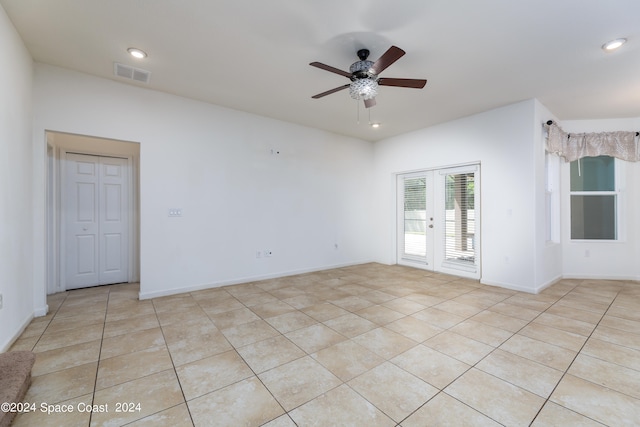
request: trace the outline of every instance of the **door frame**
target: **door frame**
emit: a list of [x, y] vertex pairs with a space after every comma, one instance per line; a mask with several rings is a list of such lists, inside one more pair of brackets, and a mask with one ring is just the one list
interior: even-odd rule
[[52, 233], [46, 232], [53, 236], [53, 242], [47, 246], [47, 259], [53, 262], [54, 267], [47, 280], [47, 294], [66, 291], [66, 246], [65, 242], [66, 220], [64, 213], [66, 180], [64, 167], [67, 153], [71, 153], [105, 157], [116, 157], [127, 159], [127, 171], [129, 207], [128, 214], [128, 283], [139, 282], [140, 278], [140, 241], [139, 232], [140, 228], [139, 203], [139, 174], [140, 144], [135, 142], [52, 131], [46, 131], [47, 139], [47, 145], [53, 148], [53, 170], [46, 177], [52, 176], [54, 181], [52, 186], [53, 200], [51, 208], [47, 208], [47, 223], [53, 225], [54, 229]]
[[[398, 173], [394, 174], [396, 192], [395, 197], [396, 201], [395, 236], [394, 243], [396, 247], [395, 255], [397, 264], [424, 269], [430, 271], [465, 277], [481, 280], [481, 205], [480, 201], [481, 187], [481, 162], [476, 162], [470, 163], [429, 168]], [[439, 209], [444, 206], [445, 190], [441, 177], [454, 173], [462, 172], [474, 170], [475, 190], [475, 213], [475, 256], [476, 260], [473, 265], [467, 265], [446, 260], [444, 256], [438, 256], [436, 245], [444, 247], [444, 237], [436, 231], [427, 241], [434, 243], [432, 248], [427, 247], [427, 255], [431, 249], [432, 254], [427, 256], [424, 262], [402, 257], [403, 250], [400, 238], [404, 231], [404, 208], [403, 189], [401, 189], [401, 179], [404, 177], [427, 176], [427, 191], [430, 190], [433, 198], [431, 207], [427, 206], [427, 212], [431, 212], [433, 220], [429, 221], [430, 214], [427, 215], [427, 226], [435, 224], [445, 223], [444, 212]]]

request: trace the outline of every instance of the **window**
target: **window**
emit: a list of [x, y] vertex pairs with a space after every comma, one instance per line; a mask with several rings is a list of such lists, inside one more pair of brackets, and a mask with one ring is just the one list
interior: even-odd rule
[[571, 162], [570, 167], [570, 183], [571, 239], [578, 240], [618, 240], [618, 224], [617, 217], [619, 198], [616, 182], [616, 160], [612, 157], [604, 156], [587, 157]]

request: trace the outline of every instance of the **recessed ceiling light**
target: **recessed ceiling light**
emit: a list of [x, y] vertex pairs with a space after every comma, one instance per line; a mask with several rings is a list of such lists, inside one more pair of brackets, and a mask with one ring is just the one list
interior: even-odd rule
[[371, 127], [374, 128], [378, 128], [380, 127], [380, 123], [371, 123]]
[[147, 54], [143, 51], [139, 49], [131, 47], [126, 50], [130, 53], [129, 54], [136, 58], [140, 59], [148, 57], [147, 56]]
[[607, 52], [613, 51], [619, 48], [624, 44], [626, 43], [627, 39], [625, 38], [617, 38], [619, 39], [612, 40], [602, 45], [602, 49]]

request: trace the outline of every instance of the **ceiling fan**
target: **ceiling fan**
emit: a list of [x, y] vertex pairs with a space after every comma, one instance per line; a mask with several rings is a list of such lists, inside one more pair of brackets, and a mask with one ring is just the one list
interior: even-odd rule
[[350, 67], [350, 72], [343, 71], [334, 67], [317, 62], [312, 62], [309, 65], [344, 76], [350, 79], [351, 83], [312, 96], [313, 99], [318, 99], [344, 89], [349, 88], [350, 96], [354, 99], [359, 100], [363, 100], [366, 108], [370, 108], [376, 104], [375, 96], [378, 94], [378, 85], [422, 89], [426, 84], [427, 80], [421, 79], [381, 78], [379, 74], [403, 56], [405, 51], [395, 46], [392, 46], [375, 62], [367, 60], [370, 53], [368, 49], [362, 49], [358, 50], [357, 54], [360, 60], [353, 63]]

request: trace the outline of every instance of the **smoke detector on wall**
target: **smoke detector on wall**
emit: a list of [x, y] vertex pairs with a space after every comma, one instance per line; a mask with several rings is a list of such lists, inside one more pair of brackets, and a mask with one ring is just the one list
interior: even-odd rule
[[116, 76], [144, 83], [146, 84], [149, 83], [151, 73], [149, 71], [123, 64], [114, 62], [114, 73]]

